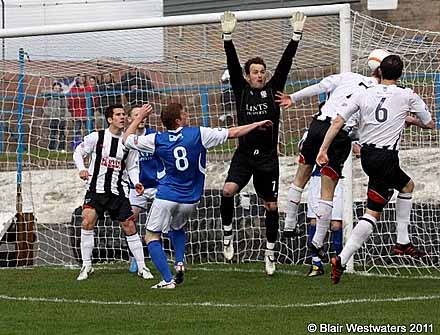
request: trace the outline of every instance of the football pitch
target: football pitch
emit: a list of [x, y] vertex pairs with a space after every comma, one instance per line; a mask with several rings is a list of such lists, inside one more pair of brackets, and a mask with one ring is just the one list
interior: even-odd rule
[[[411, 329], [419, 329], [418, 334], [440, 334], [440, 305], [439, 278], [424, 279], [408, 277], [402, 278], [344, 274], [340, 284], [334, 286], [330, 280], [327, 267], [325, 276], [307, 279], [304, 275], [308, 268], [296, 266], [278, 266], [278, 272], [272, 277], [267, 277], [263, 269], [263, 263], [237, 265], [188, 265], [184, 283], [173, 290], [154, 290], [149, 287], [161, 280], [155, 271], [155, 279], [146, 281], [128, 272], [125, 264], [96, 266], [94, 274], [86, 281], [76, 282], [79, 269], [40, 267], [24, 269], [0, 269], [0, 334], [243, 334], [304, 334], [353, 333], [409, 334]], [[364, 326], [405, 327], [406, 331], [401, 331], [371, 332], [364, 328], [362, 332], [353, 332], [347, 324], [356, 324]], [[312, 322], [318, 329], [314, 332], [308, 332], [314, 328]]]

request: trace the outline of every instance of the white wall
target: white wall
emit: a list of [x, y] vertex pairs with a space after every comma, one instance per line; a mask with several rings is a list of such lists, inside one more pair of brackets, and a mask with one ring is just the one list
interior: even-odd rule
[[[139, 30], [68, 35], [60, 36], [11, 39], [6, 39], [6, 57], [10, 59], [16, 59], [18, 47], [24, 47], [32, 59], [57, 58], [97, 58], [104, 57], [133, 58], [143, 61], [152, 61], [159, 60], [163, 54], [163, 42], [162, 29], [151, 29], [147, 30]], [[146, 18], [163, 16], [163, 5], [162, 0], [90, 0], [86, 1], [74, 0], [7, 0], [5, 8], [5, 28], [17, 28], [53, 24], [84, 23], [91, 22]]]

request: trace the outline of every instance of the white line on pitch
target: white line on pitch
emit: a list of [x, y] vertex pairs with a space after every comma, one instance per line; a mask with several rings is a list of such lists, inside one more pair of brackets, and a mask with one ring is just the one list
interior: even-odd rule
[[276, 304], [236, 304], [211, 302], [167, 303], [160, 303], [136, 301], [103, 301], [95, 300], [75, 299], [40, 297], [17, 297], [4, 295], [0, 295], [0, 300], [14, 301], [35, 302], [61, 303], [68, 304], [102, 305], [127, 305], [138, 306], [161, 307], [202, 307], [227, 308], [280, 309], [315, 307], [321, 307], [338, 305], [355, 304], [391, 302], [413, 301], [440, 300], [440, 295], [426, 296], [398, 297], [371, 299], [356, 299], [340, 300], [324, 302], [310, 303], [307, 304], [303, 303], [278, 305]]

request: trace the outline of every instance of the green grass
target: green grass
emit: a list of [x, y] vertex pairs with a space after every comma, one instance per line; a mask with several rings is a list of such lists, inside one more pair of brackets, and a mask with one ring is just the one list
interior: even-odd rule
[[[305, 278], [302, 273], [306, 271], [304, 267], [280, 266], [277, 274], [269, 279], [262, 270], [263, 263], [258, 264], [190, 266], [186, 274], [184, 283], [175, 290], [163, 291], [151, 290], [150, 286], [158, 281], [157, 272], [155, 280], [143, 281], [120, 266], [114, 267], [97, 268], [94, 275], [82, 283], [75, 280], [79, 270], [54, 268], [10, 269], [0, 271], [0, 334], [271, 334], [308, 334], [306, 327], [309, 322], [337, 324], [354, 323], [379, 325], [383, 324], [408, 325], [412, 322], [433, 324], [434, 333], [440, 333], [438, 280], [430, 279], [370, 277], [346, 274], [339, 285], [335, 286], [331, 284], [328, 274], [318, 278]], [[7, 300], [5, 296], [54, 299], [66, 299], [51, 302]], [[408, 297], [426, 297], [419, 300], [390, 301], [390, 298], [404, 298]], [[108, 304], [99, 304], [95, 302], [108, 302]]]

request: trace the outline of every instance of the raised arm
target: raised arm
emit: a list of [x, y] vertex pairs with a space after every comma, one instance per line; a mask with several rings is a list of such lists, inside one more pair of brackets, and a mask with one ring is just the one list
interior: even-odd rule
[[229, 71], [231, 85], [234, 91], [246, 85], [246, 81], [243, 76], [242, 70], [236, 50], [234, 45], [232, 41], [232, 34], [235, 29], [237, 21], [236, 17], [233, 13], [229, 11], [225, 11], [221, 16], [221, 23], [222, 33], [224, 44], [225, 53], [226, 53], [228, 71]]
[[301, 39], [304, 26], [306, 20], [306, 16], [301, 12], [296, 12], [290, 20], [293, 32], [292, 37], [281, 58], [276, 68], [273, 76], [270, 82], [273, 86], [276, 91], [282, 91], [284, 87], [293, 62], [300, 39]]
[[129, 126], [125, 131], [123, 135], [122, 142], [124, 145], [126, 142], [128, 137], [136, 133], [136, 130], [141, 122], [151, 114], [153, 109], [151, 105], [147, 104], [144, 104], [141, 108], [139, 113], [136, 118], [135, 117]]

